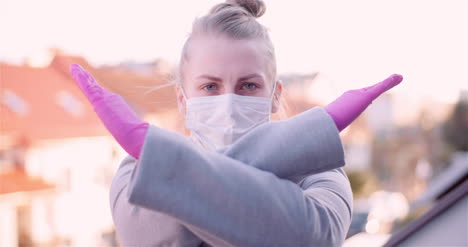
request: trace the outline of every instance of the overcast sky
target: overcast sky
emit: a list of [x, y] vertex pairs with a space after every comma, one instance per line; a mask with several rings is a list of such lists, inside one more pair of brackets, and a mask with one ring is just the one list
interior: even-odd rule
[[[401, 73], [405, 78], [404, 82], [391, 92], [419, 99], [431, 99], [450, 103], [456, 100], [461, 89], [468, 89], [468, 0], [401, 0], [385, 1], [365, 0], [356, 1], [266, 0], [267, 12], [259, 20], [268, 27], [276, 50], [279, 73], [299, 72], [308, 73], [318, 71], [327, 78], [337, 94], [346, 89], [365, 86], [385, 78], [392, 73]], [[126, 61], [145, 62], [161, 57], [175, 63], [179, 56], [182, 45], [190, 30], [192, 19], [203, 14], [218, 1], [208, 0], [185, 1], [127, 0], [82, 0], [78, 1], [58, 0], [0, 0], [0, 60], [18, 64], [26, 57], [41, 56], [48, 47], [58, 47], [71, 54], [85, 56], [93, 65]]]

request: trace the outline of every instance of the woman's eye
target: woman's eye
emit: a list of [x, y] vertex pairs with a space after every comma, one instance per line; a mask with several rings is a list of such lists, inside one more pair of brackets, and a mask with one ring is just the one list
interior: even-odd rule
[[253, 90], [257, 88], [257, 85], [253, 83], [245, 83], [244, 85], [243, 83], [243, 88], [249, 90]]
[[216, 90], [217, 89], [217, 85], [215, 84], [210, 84], [203, 87], [203, 88], [208, 91]]

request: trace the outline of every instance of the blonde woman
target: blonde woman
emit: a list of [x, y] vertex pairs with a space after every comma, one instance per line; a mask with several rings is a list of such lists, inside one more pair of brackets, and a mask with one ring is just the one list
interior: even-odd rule
[[402, 77], [396, 74], [368, 88], [348, 91], [325, 108], [316, 107], [287, 120], [271, 121], [270, 116], [278, 110], [283, 85], [277, 79], [275, 53], [266, 29], [255, 20], [265, 12], [265, 4], [261, 1], [236, 0], [218, 4], [211, 9], [210, 13], [194, 21], [192, 31], [183, 48], [176, 84], [178, 104], [190, 134], [189, 138], [144, 122], [128, 107], [122, 98], [101, 88], [93, 78], [78, 65], [72, 65], [71, 71], [74, 78], [111, 134], [130, 155], [123, 160], [112, 183], [110, 194], [110, 205], [118, 237], [122, 246], [315, 246], [342, 246], [351, 221], [352, 209], [352, 194], [349, 182], [342, 168], [345, 163], [339, 132], [352, 122], [376, 97], [401, 82]]

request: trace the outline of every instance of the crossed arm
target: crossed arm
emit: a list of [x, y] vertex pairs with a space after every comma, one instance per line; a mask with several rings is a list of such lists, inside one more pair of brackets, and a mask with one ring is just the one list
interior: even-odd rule
[[[154, 126], [150, 126], [140, 159], [132, 177], [128, 193], [130, 203], [169, 215], [177, 219], [204, 241], [214, 246], [284, 246], [341, 245], [350, 222], [352, 196], [346, 176], [338, 171], [325, 172], [306, 178], [303, 182], [303, 189], [293, 182], [278, 177], [273, 173], [255, 168], [221, 154], [200, 149], [181, 136], [158, 128]], [[330, 160], [335, 159], [334, 165], [343, 159], [343, 154], [330, 153]], [[308, 136], [297, 141], [303, 144], [309, 143]], [[330, 145], [339, 150], [342, 148], [341, 142]], [[159, 155], [151, 150], [165, 150], [165, 155]], [[261, 149], [253, 147], [253, 151]], [[290, 156], [286, 152], [282, 155]], [[308, 166], [315, 166], [312, 162]], [[339, 135], [335, 128], [335, 134]]]
[[[248, 246], [252, 243], [263, 243], [268, 246], [283, 245], [287, 241], [293, 245], [299, 239], [275, 233], [272, 238], [260, 233], [266, 231], [272, 233], [286, 229], [269, 219], [274, 217], [279, 221], [287, 219], [296, 224], [296, 230], [308, 223], [314, 225], [315, 235], [307, 234], [315, 244], [322, 243], [329, 245], [343, 240], [348, 227], [352, 196], [347, 178], [341, 170], [324, 172], [344, 165], [342, 147], [337, 130], [332, 120], [322, 108], [316, 107], [287, 120], [266, 124], [254, 130], [234, 144], [216, 154], [201, 150], [178, 135], [152, 126], [146, 137], [146, 150], [152, 151], [143, 151], [137, 165], [133, 164], [133, 180], [126, 175], [120, 179], [126, 180], [113, 185], [111, 196], [112, 206], [120, 226], [124, 220], [133, 226], [125, 227], [124, 234], [127, 241], [129, 235], [136, 235], [134, 231], [141, 232], [160, 225], [173, 226], [169, 222], [163, 223], [164, 218], [159, 217], [155, 214], [136, 216], [129, 216], [134, 209], [131, 205], [135, 204], [159, 212], [167, 213], [141, 202], [137, 199], [129, 204], [126, 195], [117, 193], [119, 187], [132, 181], [127, 189], [128, 194], [139, 193], [141, 187], [152, 190], [148, 195], [142, 195], [143, 200], [152, 194], [160, 194], [159, 189], [167, 188], [177, 202], [178, 207], [193, 205], [190, 209], [184, 207], [179, 210], [190, 210], [194, 214], [200, 214], [196, 208], [207, 206], [197, 202], [201, 199], [205, 200], [210, 197], [217, 202], [230, 204], [225, 198], [232, 193], [231, 189], [222, 186], [229, 181], [240, 190], [250, 191], [260, 198], [265, 196], [277, 198], [272, 202], [264, 201], [260, 204], [251, 200], [244, 201], [243, 197], [235, 199], [238, 203], [258, 206], [234, 206], [234, 210], [240, 207], [252, 212], [261, 211], [270, 209], [274, 214], [267, 217], [254, 217], [253, 220], [271, 229], [265, 229], [253, 227], [246, 232], [244, 227], [232, 231], [237, 231], [243, 242], [234, 246]], [[211, 230], [228, 218], [246, 217], [252, 219], [251, 215], [246, 215], [242, 212], [226, 210], [224, 216], [211, 218], [195, 219], [195, 222], [213, 221], [210, 229], [206, 229], [195, 223], [190, 224], [180, 218], [179, 222], [199, 238], [213, 246], [228, 246], [233, 244]], [[204, 195], [192, 194], [197, 200], [181, 195], [179, 190], [184, 191], [199, 188], [198, 182], [222, 180], [224, 182], [207, 188], [215, 187], [219, 189], [217, 193], [213, 191], [203, 191]], [[291, 207], [296, 203], [308, 202], [310, 214], [316, 218], [303, 218], [296, 222], [297, 218], [287, 218], [291, 210], [292, 214], [297, 210]], [[194, 169], [219, 168], [196, 179], [200, 174], [188, 175], [180, 159], [190, 162]], [[174, 177], [179, 185], [174, 187], [157, 176], [163, 174], [158, 170], [173, 167]], [[304, 176], [318, 172], [322, 173], [307, 177], [305, 181], [310, 181], [299, 186], [286, 179], [299, 175]], [[262, 187], [248, 185], [253, 178], [255, 184], [262, 181], [261, 176], [257, 178], [257, 170], [262, 174], [271, 174], [269, 179], [277, 183], [264, 182]], [[289, 189], [277, 190], [276, 187], [282, 188], [285, 183], [297, 193], [304, 193], [303, 202], [294, 197], [290, 199]], [[175, 159], [155, 163], [153, 155], [160, 159], [161, 153], [153, 150], [164, 150], [164, 157]], [[167, 144], [163, 143], [164, 149], [153, 144], [159, 140], [167, 140]], [[226, 165], [232, 169], [242, 169], [237, 174], [223, 168]], [[191, 157], [185, 158], [172, 152], [174, 149]], [[241, 166], [250, 166], [246, 175], [239, 175], [245, 171]], [[207, 159], [196, 160], [198, 155], [207, 155]], [[284, 200], [289, 201], [287, 205], [276, 204]], [[151, 184], [155, 180], [159, 180], [163, 185]], [[152, 217], [158, 222], [151, 222], [145, 217]], [[160, 229], [159, 235], [168, 230]], [[192, 239], [188, 233], [186, 241]], [[166, 138], [158, 135], [166, 133]], [[181, 137], [183, 145], [178, 145]], [[132, 237], [133, 241], [143, 241]], [[176, 218], [180, 212], [174, 212]], [[189, 155], [190, 150], [196, 155]], [[142, 187], [134, 185], [143, 183]], [[276, 214], [279, 207], [282, 211]], [[283, 238], [278, 240], [274, 236]]]
[[333, 121], [323, 108], [319, 107], [315, 107], [306, 111], [287, 120], [272, 122], [262, 125], [248, 133], [235, 143], [222, 150], [218, 150], [218, 152], [243, 163], [261, 170], [270, 172], [280, 178], [289, 179], [310, 175], [344, 166], [344, 155], [339, 134], [335, 126]]

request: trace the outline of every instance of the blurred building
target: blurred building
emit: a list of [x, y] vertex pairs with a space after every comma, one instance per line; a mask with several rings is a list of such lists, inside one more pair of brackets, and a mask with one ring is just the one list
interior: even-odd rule
[[[0, 246], [30, 246], [33, 240], [40, 238], [36, 230], [45, 228], [44, 222], [49, 220], [46, 210], [48, 204], [50, 204], [55, 193], [54, 186], [37, 177], [30, 176], [24, 170], [24, 163], [18, 163], [19, 160], [15, 157], [13, 153], [6, 152], [6, 150], [0, 150], [2, 157], [0, 169]], [[42, 211], [41, 214], [36, 212]]]
[[[99, 210], [99, 203], [95, 211], [82, 207], [88, 200], [96, 198], [79, 197], [86, 190], [100, 191], [100, 201], [104, 207], [108, 196], [104, 188], [106, 181], [96, 179], [96, 175], [110, 176], [109, 172], [102, 174], [105, 167], [111, 165], [113, 151], [111, 139], [76, 84], [68, 77], [54, 61], [49, 67], [41, 68], [1, 64], [2, 91], [1, 96], [1, 128], [0, 137], [2, 141], [2, 170], [8, 170], [10, 162], [8, 158], [12, 153], [22, 160], [22, 170], [25, 177], [30, 177], [55, 187], [54, 196], [42, 194], [24, 194], [27, 190], [21, 188], [28, 184], [28, 180], [16, 178], [17, 186], [25, 199], [24, 208], [16, 217], [22, 228], [30, 230], [24, 231], [10, 232], [5, 238], [17, 239], [18, 246], [49, 246], [84, 243], [89, 242], [92, 234], [100, 237], [94, 226], [102, 227], [102, 222], [107, 218], [107, 228], [111, 226], [104, 210]], [[86, 227], [83, 222], [88, 216], [95, 220], [91, 227]], [[21, 147], [21, 153], [16, 155], [18, 147]], [[86, 235], [85, 239], [77, 234]], [[76, 221], [81, 216], [82, 221]], [[89, 187], [89, 180], [93, 182]]]
[[0, 128], [0, 246], [113, 246], [117, 244], [109, 208], [108, 189], [115, 171], [126, 154], [109, 134], [94, 112], [92, 107], [70, 75], [69, 68], [71, 64], [78, 63], [93, 75], [102, 86], [122, 96], [139, 115], [151, 119], [154, 123], [173, 130], [179, 128], [174, 88], [164, 88], [145, 94], [150, 88], [166, 83], [162, 78], [162, 70], [156, 68], [152, 74], [147, 66], [143, 69], [137, 69], [138, 65], [133, 65], [126, 69], [109, 67], [101, 68], [93, 68], [84, 58], [68, 56], [57, 50], [49, 64], [42, 67], [34, 67], [27, 65], [0, 64], [1, 93], [0, 98], [1, 123]]
[[273, 119], [277, 120], [282, 119], [286, 119], [309, 109], [313, 107], [318, 105], [318, 102], [311, 98], [309, 93], [310, 89], [315, 82], [318, 72], [317, 73], [305, 74], [287, 74], [279, 75], [279, 79], [283, 85], [281, 104], [278, 114], [273, 114]]

